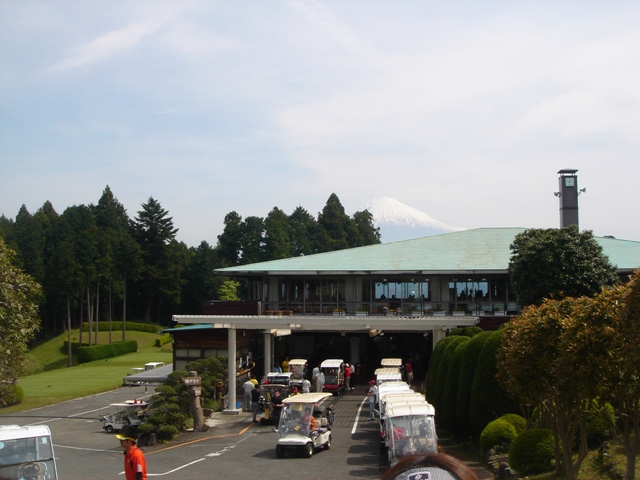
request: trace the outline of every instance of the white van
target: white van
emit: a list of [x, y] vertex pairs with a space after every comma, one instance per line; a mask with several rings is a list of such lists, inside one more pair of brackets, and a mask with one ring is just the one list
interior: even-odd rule
[[17, 425], [5, 425], [0, 427], [0, 478], [15, 479], [57, 480], [57, 472], [50, 429], [45, 425], [21, 427]]

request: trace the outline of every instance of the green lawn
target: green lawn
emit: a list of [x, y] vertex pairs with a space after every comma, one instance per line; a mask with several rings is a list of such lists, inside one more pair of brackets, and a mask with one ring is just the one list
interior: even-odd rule
[[[60, 368], [22, 377], [19, 382], [25, 393], [25, 399], [18, 405], [0, 409], [0, 413], [12, 413], [106, 391], [121, 387], [125, 376], [136, 373], [131, 368], [140, 367], [149, 362], [163, 362], [167, 364], [172, 362], [171, 342], [161, 347], [154, 347], [155, 340], [159, 335], [141, 332], [127, 332], [127, 339], [138, 340], [139, 351], [113, 358], [88, 363], [68, 368]], [[37, 346], [30, 353], [30, 360], [33, 367], [61, 363], [66, 366], [66, 356], [61, 352], [62, 342], [67, 338], [63, 335]], [[108, 333], [100, 332], [99, 343], [107, 343]]]

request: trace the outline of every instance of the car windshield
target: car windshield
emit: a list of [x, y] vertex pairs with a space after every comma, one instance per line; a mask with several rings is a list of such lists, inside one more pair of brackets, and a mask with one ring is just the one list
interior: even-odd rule
[[51, 443], [49, 437], [37, 437], [33, 438], [28, 438], [12, 440], [5, 440], [0, 443], [0, 478], [24, 478], [29, 476], [33, 477], [43, 475], [43, 478], [55, 480], [56, 476], [56, 471], [53, 460], [53, 452]]
[[435, 434], [435, 428], [432, 416], [422, 415], [412, 415], [408, 416], [400, 416], [387, 419], [387, 435], [389, 435], [389, 447], [393, 456], [398, 457], [421, 452], [437, 452], [437, 440]]
[[280, 436], [285, 436], [291, 434], [298, 434], [309, 435], [313, 421], [311, 420], [314, 410], [314, 404], [310, 403], [289, 403], [284, 405], [280, 418], [279, 427], [278, 429]]

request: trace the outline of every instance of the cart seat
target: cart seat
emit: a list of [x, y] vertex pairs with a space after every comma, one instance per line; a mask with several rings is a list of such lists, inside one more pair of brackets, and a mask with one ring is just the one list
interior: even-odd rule
[[317, 430], [319, 431], [317, 432], [323, 433], [327, 431], [328, 430], [327, 425], [328, 425], [327, 418], [325, 417], [321, 417], [317, 419], [318, 426]]

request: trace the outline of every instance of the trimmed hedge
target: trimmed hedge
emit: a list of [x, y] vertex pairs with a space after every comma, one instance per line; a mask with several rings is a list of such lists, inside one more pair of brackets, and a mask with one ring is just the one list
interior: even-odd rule
[[[151, 324], [132, 322], [126, 321], [126, 331], [139, 331], [149, 333], [158, 333], [165, 328], [155, 324]], [[109, 331], [109, 321], [100, 321], [98, 324], [98, 331], [102, 332]], [[113, 332], [122, 331], [122, 321], [115, 322], [111, 322], [111, 329]], [[88, 331], [88, 323], [82, 323], [83, 333]], [[95, 321], [93, 327], [95, 330]]]
[[553, 433], [550, 429], [542, 428], [537, 428], [524, 431], [512, 441], [509, 451], [508, 461], [510, 466], [518, 472], [522, 474], [532, 474], [546, 472], [554, 469], [553, 462], [555, 458]]
[[470, 326], [468, 327], [462, 327], [454, 329], [449, 333], [449, 336], [465, 336], [471, 338], [480, 333], [484, 332], [483, 328], [476, 326]]
[[78, 364], [109, 358], [122, 355], [128, 353], [136, 352], [138, 349], [138, 343], [134, 339], [129, 341], [121, 342], [117, 342], [89, 347], [83, 347], [79, 348], [77, 354]]
[[155, 345], [156, 347], [160, 347], [172, 341], [172, 336], [169, 334], [165, 334], [155, 340]]
[[[71, 348], [73, 353], [77, 353], [78, 349], [82, 347], [86, 347], [90, 345], [84, 341], [81, 345], [79, 342], [72, 342], [71, 344]], [[62, 349], [66, 352], [68, 347], [68, 341], [64, 340]]]
[[0, 407], [5, 407], [15, 405], [21, 403], [24, 397], [24, 391], [19, 385], [15, 384], [0, 384]]
[[514, 426], [518, 435], [523, 432], [527, 429], [527, 424], [525, 419], [520, 415], [514, 413], [510, 413], [504, 415], [499, 418], [505, 420]]
[[463, 354], [459, 373], [456, 404], [458, 425], [462, 433], [467, 434], [471, 433], [470, 407], [471, 399], [471, 390], [475, 373], [476, 367], [480, 353], [485, 342], [493, 333], [493, 331], [485, 331], [473, 337], [466, 344]]
[[[444, 359], [449, 366], [444, 373], [445, 374], [442, 394], [439, 419], [440, 423], [447, 429], [455, 433], [460, 431], [457, 419], [456, 403], [459, 372], [464, 350], [469, 341], [469, 337], [460, 336], [457, 341], [453, 341], [446, 350]], [[444, 370], [444, 360], [441, 364], [441, 371]]]
[[429, 363], [427, 374], [426, 397], [429, 403], [433, 404], [435, 407], [434, 399], [434, 395], [437, 396], [435, 387], [438, 370], [441, 360], [447, 345], [457, 337], [453, 336], [448, 336], [437, 343], [432, 353]]
[[[498, 419], [491, 422], [485, 427], [480, 436], [480, 442], [481, 450], [484, 454], [490, 449], [496, 447], [501, 451], [508, 451], [508, 447], [514, 439], [518, 436], [515, 427], [507, 421], [502, 419]], [[502, 450], [502, 446], [507, 447]]]
[[520, 411], [517, 402], [511, 398], [498, 382], [496, 378], [497, 370], [496, 353], [502, 342], [503, 330], [494, 331], [485, 342], [481, 351], [476, 368], [472, 386], [470, 408], [470, 419], [473, 434], [479, 435], [490, 422], [507, 413], [516, 413]]

